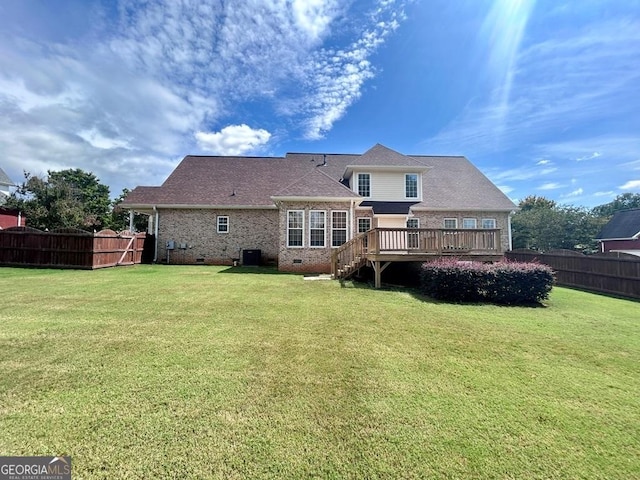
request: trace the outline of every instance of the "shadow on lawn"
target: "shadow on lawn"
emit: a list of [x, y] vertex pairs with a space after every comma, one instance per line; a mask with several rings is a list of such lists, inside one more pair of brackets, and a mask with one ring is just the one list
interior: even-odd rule
[[287, 272], [283, 272], [279, 271], [276, 267], [264, 266], [231, 266], [221, 271], [218, 273], [227, 274], [253, 274], [276, 275], [300, 275], [293, 273]]

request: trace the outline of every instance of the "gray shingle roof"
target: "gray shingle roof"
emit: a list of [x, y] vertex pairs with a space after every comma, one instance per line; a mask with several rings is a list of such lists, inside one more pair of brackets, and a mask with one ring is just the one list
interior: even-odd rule
[[423, 175], [423, 201], [417, 206], [438, 209], [473, 210], [513, 210], [518, 207], [478, 169], [465, 157], [457, 156], [446, 157], [420, 156], [413, 156], [432, 168]]
[[358, 195], [341, 183], [323, 172], [324, 166], [318, 166], [293, 183], [276, 192], [275, 197], [321, 197], [344, 198], [360, 198]]
[[1, 167], [0, 169], [0, 186], [12, 186], [15, 184], [14, 183], [8, 176]]
[[401, 154], [380, 144], [376, 144], [376, 145], [361, 155], [355, 158], [349, 165], [360, 166], [418, 166], [423, 167], [426, 165], [417, 157], [412, 157]]
[[393, 166], [424, 167], [423, 180], [423, 201], [415, 206], [419, 208], [441, 210], [469, 210], [508, 211], [517, 208], [495, 185], [464, 157], [438, 157], [418, 155], [405, 156], [378, 144], [364, 154], [289, 153], [284, 157], [232, 157], [186, 156], [160, 187], [136, 187], [125, 199], [121, 206], [150, 206], [156, 205], [273, 207], [272, 196], [299, 196], [344, 198], [357, 196], [339, 182], [348, 166]]
[[602, 229], [597, 238], [601, 240], [614, 239], [631, 239], [640, 237], [640, 209], [632, 209], [615, 213], [611, 219]]

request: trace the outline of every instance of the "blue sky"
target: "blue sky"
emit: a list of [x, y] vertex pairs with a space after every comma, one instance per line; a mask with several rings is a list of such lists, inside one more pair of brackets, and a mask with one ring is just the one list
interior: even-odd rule
[[362, 153], [377, 142], [407, 154], [465, 155], [514, 200], [537, 194], [563, 203], [589, 207], [606, 203], [623, 192], [640, 193], [640, 0], [367, 0], [250, 0], [239, 2], [192, 0], [5, 0], [0, 5], [0, 166], [17, 182], [25, 170], [38, 175], [65, 168], [81, 168], [95, 173], [116, 197], [124, 186], [159, 185], [186, 154], [282, 155], [288, 152]]

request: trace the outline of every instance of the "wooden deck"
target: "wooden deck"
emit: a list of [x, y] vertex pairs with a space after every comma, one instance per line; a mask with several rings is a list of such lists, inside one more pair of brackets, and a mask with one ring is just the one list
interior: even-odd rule
[[332, 255], [332, 273], [335, 279], [345, 279], [352, 275], [365, 265], [371, 265], [375, 273], [375, 288], [381, 287], [381, 273], [393, 262], [422, 262], [448, 256], [466, 260], [485, 261], [496, 261], [502, 259], [503, 255], [500, 242], [500, 229], [421, 229], [375, 228], [359, 235], [335, 250]]

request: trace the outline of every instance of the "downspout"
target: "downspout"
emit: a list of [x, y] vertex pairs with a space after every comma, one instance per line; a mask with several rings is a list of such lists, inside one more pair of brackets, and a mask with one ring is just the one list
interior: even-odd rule
[[512, 238], [511, 221], [511, 217], [512, 213], [511, 212], [508, 216], [508, 237], [509, 249], [510, 251], [513, 250], [512, 243]]
[[129, 209], [129, 232], [132, 233], [134, 232], [134, 213], [132, 209]]
[[357, 228], [354, 224], [354, 214], [355, 216], [354, 209], [355, 200], [351, 200], [350, 203], [350, 224], [349, 233], [347, 238], [347, 242], [355, 236], [355, 231], [354, 233], [355, 228]]
[[18, 227], [22, 226], [21, 225], [21, 211], [18, 211], [17, 224]]
[[159, 227], [158, 223], [159, 217], [159, 213], [157, 210], [156, 206], [153, 206], [153, 210], [155, 213], [154, 232], [155, 238], [154, 242], [155, 242], [153, 263], [157, 263], [158, 251], [158, 239]]

